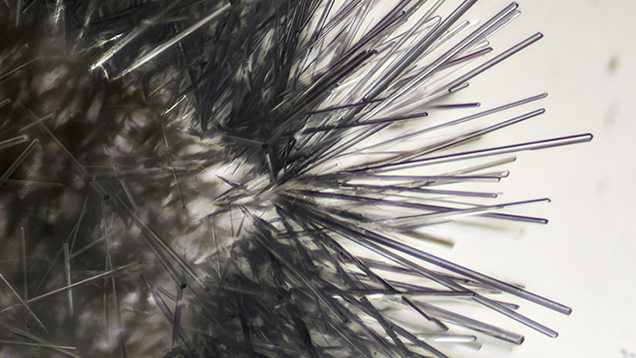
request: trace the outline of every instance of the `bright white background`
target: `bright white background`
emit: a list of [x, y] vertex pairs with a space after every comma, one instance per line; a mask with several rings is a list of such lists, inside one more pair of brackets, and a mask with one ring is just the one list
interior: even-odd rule
[[526, 335], [526, 343], [512, 351], [513, 358], [548, 357], [611, 358], [636, 357], [636, 232], [634, 228], [636, 191], [633, 181], [636, 176], [636, 53], [636, 1], [602, 0], [519, 0], [521, 16], [493, 38], [493, 45], [497, 50], [497, 41], [520, 41], [538, 30], [544, 33], [544, 39], [471, 82], [471, 88], [485, 88], [484, 103], [500, 92], [502, 98], [516, 99], [547, 91], [550, 97], [540, 103], [549, 111], [534, 126], [510, 131], [510, 138], [506, 143], [590, 132], [595, 136], [591, 143], [536, 152], [520, 153], [518, 161], [510, 166], [511, 177], [501, 184], [502, 192], [513, 197], [529, 198], [549, 196], [554, 202], [534, 207], [531, 213], [550, 218], [548, 226], [525, 226], [522, 232], [511, 231], [511, 235], [495, 235], [477, 240], [458, 240], [455, 248], [443, 255], [459, 263], [501, 278], [525, 284], [530, 290], [571, 306], [574, 312], [568, 317], [532, 307], [523, 312], [561, 333], [555, 340], [522, 328], [515, 330]]

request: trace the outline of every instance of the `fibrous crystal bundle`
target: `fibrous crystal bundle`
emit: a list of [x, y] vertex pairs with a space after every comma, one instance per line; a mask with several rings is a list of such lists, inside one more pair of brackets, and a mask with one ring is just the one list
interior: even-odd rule
[[478, 139], [541, 115], [546, 111], [536, 104], [545, 94], [484, 106], [454, 102], [455, 94], [467, 88], [470, 80], [541, 39], [542, 33], [521, 35], [516, 45], [498, 50], [488, 39], [520, 14], [516, 2], [480, 16], [478, 24], [466, 20], [477, 0], [455, 1], [305, 0], [45, 1], [3, 1], [0, 6], [0, 352], [3, 357], [454, 357], [459, 346], [478, 348], [493, 341], [521, 344], [524, 337], [481, 318], [485, 315], [506, 317], [554, 338], [558, 333], [520, 313], [514, 300], [568, 314], [571, 308], [427, 252], [427, 244], [445, 242], [431, 230], [467, 219], [495, 223], [545, 224], [546, 218], [514, 214], [515, 207], [548, 199], [507, 202], [496, 193], [496, 183], [509, 175], [505, 168], [517, 153], [590, 141], [591, 134], [537, 138], [488, 146]]

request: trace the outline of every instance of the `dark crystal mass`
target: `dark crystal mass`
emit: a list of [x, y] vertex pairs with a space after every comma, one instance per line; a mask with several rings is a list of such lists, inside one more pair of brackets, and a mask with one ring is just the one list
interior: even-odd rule
[[519, 152], [590, 141], [591, 134], [529, 139], [525, 142], [487, 145], [478, 140], [544, 114], [536, 105], [546, 94], [480, 107], [481, 97], [462, 104], [454, 99], [470, 80], [541, 39], [542, 33], [521, 35], [517, 45], [501, 49], [489, 46], [492, 35], [519, 15], [518, 4], [503, 4], [499, 12], [478, 14], [483, 20], [476, 24], [466, 21], [477, 1], [357, 0], [199, 0], [143, 1], [131, 0], [0, 1], [0, 357], [464, 357], [461, 349], [490, 343], [521, 344], [525, 337], [497, 325], [503, 316], [554, 338], [558, 333], [517, 311], [518, 303], [533, 303], [567, 315], [569, 307], [427, 252], [434, 244], [451, 245], [438, 231], [466, 218], [493, 223], [548, 223], [545, 218], [515, 214], [512, 207], [550, 199], [503, 202], [492, 186], [509, 175], [504, 167]]

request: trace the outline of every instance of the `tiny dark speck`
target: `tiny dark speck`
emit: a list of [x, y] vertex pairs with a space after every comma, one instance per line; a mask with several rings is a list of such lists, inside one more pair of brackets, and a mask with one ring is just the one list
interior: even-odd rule
[[617, 56], [613, 56], [609, 61], [607, 66], [607, 70], [609, 74], [613, 74], [617, 72], [619, 64], [619, 61]]

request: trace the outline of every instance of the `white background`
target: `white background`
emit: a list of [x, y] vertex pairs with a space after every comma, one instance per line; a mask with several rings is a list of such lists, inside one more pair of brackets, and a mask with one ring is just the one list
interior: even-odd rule
[[[546, 357], [613, 358], [636, 357], [636, 232], [634, 228], [636, 193], [633, 181], [636, 176], [636, 145], [633, 140], [636, 128], [636, 1], [598, 0], [522, 0], [519, 5], [522, 15], [493, 38], [493, 46], [497, 48], [498, 41], [519, 41], [538, 31], [544, 32], [544, 39], [471, 82], [471, 89], [484, 88], [484, 104], [493, 97], [521, 98], [546, 91], [550, 97], [540, 103], [549, 111], [538, 123], [511, 131], [506, 143], [573, 134], [592, 132], [595, 139], [590, 143], [538, 152], [521, 153], [517, 162], [509, 166], [511, 177], [501, 184], [501, 191], [513, 198], [531, 198], [549, 196], [553, 203], [534, 207], [531, 212], [551, 219], [547, 226], [525, 225], [522, 232], [510, 231], [510, 235], [494, 235], [473, 240], [459, 239], [455, 248], [444, 253], [444, 257], [502, 279], [523, 283], [530, 290], [571, 306], [574, 311], [570, 317], [532, 307], [521, 312], [560, 332], [558, 339], [551, 339], [517, 325], [515, 330], [526, 335], [526, 343], [511, 350], [514, 358]], [[508, 3], [495, 1], [501, 8]]]

